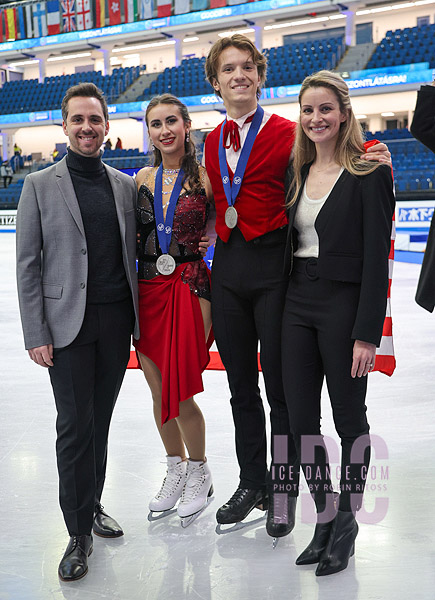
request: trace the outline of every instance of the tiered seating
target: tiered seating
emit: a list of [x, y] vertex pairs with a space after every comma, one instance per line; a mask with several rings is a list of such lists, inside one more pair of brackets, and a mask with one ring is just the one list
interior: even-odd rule
[[137, 98], [138, 101], [147, 100], [158, 94], [170, 93], [180, 97], [212, 93], [212, 90], [205, 78], [204, 65], [205, 67], [205, 58], [192, 58], [190, 59], [183, 59], [179, 67], [166, 68], [151, 84], [150, 87], [145, 89], [142, 95]]
[[[126, 169], [136, 169], [151, 164], [150, 154], [141, 152], [137, 147], [133, 149], [122, 149], [104, 150], [103, 159], [105, 163], [119, 170]], [[37, 170], [42, 170], [58, 162], [64, 155], [59, 155], [54, 162], [45, 162], [40, 164]]]
[[415, 139], [407, 129], [394, 129], [382, 132], [378, 131], [372, 134], [368, 133], [366, 137], [370, 139], [376, 138], [387, 143], [392, 155], [396, 192], [413, 192], [435, 190], [435, 155], [427, 148]]
[[16, 209], [21, 194], [24, 178], [18, 181], [13, 183], [6, 188], [0, 188], [0, 209]]
[[435, 24], [425, 25], [425, 26], [400, 29], [393, 31], [389, 30], [375, 51], [366, 67], [367, 69], [376, 68], [423, 62], [429, 62], [430, 68], [435, 68]]
[[370, 132], [366, 132], [366, 137], [367, 141], [374, 139], [381, 140], [385, 142], [389, 140], [396, 140], [411, 139], [415, 141], [415, 139], [407, 128], [400, 129], [396, 128], [382, 131]]
[[337, 65], [344, 50], [344, 44], [342, 36], [334, 38], [327, 38], [309, 43], [303, 43], [287, 45], [264, 50], [264, 54], [268, 59], [268, 75], [266, 83], [266, 87], [271, 87], [296, 84], [300, 83], [308, 75], [322, 69], [332, 69]]
[[144, 167], [147, 163], [145, 157], [149, 156], [137, 148], [132, 149], [121, 149], [105, 150], [104, 152], [103, 159], [106, 164], [118, 169], [126, 169]]
[[44, 82], [40, 84], [37, 79], [20, 81], [6, 82], [0, 92], [0, 114], [8, 114], [59, 109], [64, 95], [68, 88], [81, 82], [92, 82], [102, 89], [109, 103], [113, 103], [140, 74], [140, 67], [114, 69], [111, 75], [103, 76], [100, 71], [92, 71], [77, 73], [70, 75], [55, 76], [45, 77]]
[[[271, 48], [263, 51], [268, 60], [269, 65], [266, 86], [270, 87], [300, 83], [308, 74], [324, 68], [333, 69], [338, 62], [344, 49], [342, 37], [320, 39], [308, 44], [303, 43]], [[179, 67], [166, 68], [137, 99], [139, 101], [148, 100], [157, 94], [170, 93], [180, 97], [213, 93], [212, 89], [205, 79], [205, 58], [194, 58], [190, 59], [183, 59]]]

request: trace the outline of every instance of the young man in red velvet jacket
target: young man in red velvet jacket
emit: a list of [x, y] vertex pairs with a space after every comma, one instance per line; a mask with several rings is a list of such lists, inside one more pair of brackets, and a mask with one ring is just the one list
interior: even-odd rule
[[[205, 146], [205, 164], [215, 200], [217, 238], [212, 271], [212, 319], [217, 346], [228, 376], [235, 429], [236, 451], [240, 469], [240, 483], [233, 496], [217, 512], [217, 523], [226, 524], [241, 522], [255, 507], [268, 509], [266, 531], [275, 538], [289, 534], [294, 526], [297, 489], [293, 489], [291, 469], [299, 469], [284, 397], [281, 370], [281, 321], [287, 278], [283, 271], [283, 264], [287, 227], [285, 204], [284, 180], [294, 141], [296, 123], [262, 110], [257, 101], [266, 79], [267, 60], [247, 37], [236, 34], [231, 37], [221, 39], [213, 45], [206, 61], [206, 75], [216, 94], [222, 98], [227, 112], [227, 119], [208, 135]], [[258, 384], [258, 343], [260, 343], [260, 359], [270, 411], [272, 443], [272, 467], [268, 473], [264, 408]], [[370, 148], [370, 158], [390, 157], [384, 144]]]

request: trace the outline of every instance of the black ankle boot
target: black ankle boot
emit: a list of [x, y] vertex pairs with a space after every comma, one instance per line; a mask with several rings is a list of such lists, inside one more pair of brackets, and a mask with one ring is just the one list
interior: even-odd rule
[[[328, 499], [326, 506], [322, 508], [322, 514], [324, 514], [325, 518], [330, 515], [330, 519], [328, 522], [316, 524], [313, 537], [310, 543], [304, 551], [298, 557], [295, 562], [296, 565], [305, 565], [318, 563], [323, 552], [326, 548], [330, 535], [332, 527], [332, 523], [335, 517], [338, 508], [339, 494], [334, 492], [331, 498]], [[333, 506], [332, 508], [329, 504], [332, 497]], [[325, 510], [330, 511], [333, 507], [333, 512], [325, 513]]]
[[297, 497], [290, 496], [286, 493], [275, 494], [271, 493], [269, 495], [269, 504], [267, 517], [266, 528], [268, 535], [275, 538], [283, 537], [289, 534], [293, 529], [295, 525], [295, 516]]
[[342, 511], [339, 510], [333, 522], [327, 546], [320, 558], [319, 564], [316, 570], [316, 576], [322, 576], [332, 574], [344, 570], [348, 565], [349, 558], [354, 554], [354, 543], [358, 533], [358, 525], [352, 512]]
[[325, 523], [318, 523], [316, 524], [313, 537], [310, 543], [304, 551], [298, 557], [295, 562], [296, 565], [306, 565], [318, 563], [322, 554], [326, 548], [330, 535], [332, 527], [332, 521]]

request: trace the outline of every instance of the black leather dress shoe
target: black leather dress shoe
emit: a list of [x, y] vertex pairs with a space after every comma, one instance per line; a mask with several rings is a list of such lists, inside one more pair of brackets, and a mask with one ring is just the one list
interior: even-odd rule
[[235, 492], [228, 502], [218, 509], [216, 516], [217, 522], [221, 524], [231, 524], [240, 522], [256, 507], [261, 508], [265, 511], [266, 495], [264, 490], [254, 490], [239, 487]]
[[289, 534], [293, 529], [295, 525], [295, 516], [297, 497], [290, 496], [285, 493], [273, 494], [269, 494], [269, 505], [266, 524], [266, 529], [269, 536], [276, 538], [283, 537]]
[[120, 537], [124, 535], [123, 531], [119, 524], [111, 517], [105, 513], [101, 504], [98, 504], [95, 509], [95, 513], [93, 525], [93, 532], [98, 536], [106, 538], [115, 538]]
[[79, 536], [71, 536], [70, 540], [64, 555], [59, 565], [58, 572], [59, 578], [65, 582], [71, 582], [80, 579], [86, 575], [88, 571], [88, 558], [92, 552], [93, 548], [93, 541], [91, 535], [81, 535]]

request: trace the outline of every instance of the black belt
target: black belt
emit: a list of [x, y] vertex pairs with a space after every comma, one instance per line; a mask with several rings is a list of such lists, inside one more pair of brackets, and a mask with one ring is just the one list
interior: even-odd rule
[[292, 270], [298, 273], [302, 273], [306, 275], [308, 279], [313, 280], [318, 280], [317, 269], [318, 259], [313, 257], [305, 258], [293, 257], [293, 266]]
[[[173, 257], [176, 263], [179, 264], [200, 260], [203, 258], [201, 254], [191, 254], [193, 255], [177, 256]], [[139, 260], [146, 262], [156, 262], [159, 257], [155, 255], [143, 255]]]

